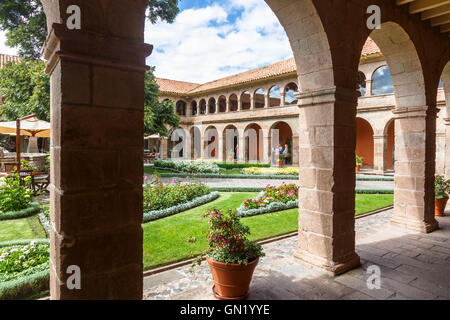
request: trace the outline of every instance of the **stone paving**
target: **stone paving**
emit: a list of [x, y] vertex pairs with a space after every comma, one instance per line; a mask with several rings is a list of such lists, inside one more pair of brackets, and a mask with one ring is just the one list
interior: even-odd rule
[[[200, 181], [206, 184], [211, 187], [250, 187], [265, 188], [268, 184], [278, 186], [284, 183], [294, 184], [298, 184], [298, 180], [285, 180], [251, 179], [231, 179], [209, 178], [199, 178], [195, 181]], [[356, 181], [356, 189], [394, 189], [394, 181]], [[173, 178], [162, 178], [161, 180], [164, 182], [169, 182], [173, 180]], [[181, 178], [177, 178], [177, 180], [186, 181], [186, 179]]]
[[[340, 276], [333, 278], [320, 271], [305, 266], [293, 257], [297, 244], [297, 236], [264, 245], [266, 256], [260, 262], [255, 272], [251, 286], [250, 300], [344, 299], [450, 299], [450, 226], [450, 216], [438, 218], [440, 229], [430, 234], [422, 234], [403, 230], [390, 225], [389, 220], [392, 214], [392, 209], [382, 213], [358, 219], [355, 222], [357, 251], [361, 258], [361, 267]], [[193, 274], [189, 273], [189, 265], [144, 278], [144, 299], [162, 299], [203, 300], [214, 299], [211, 292], [212, 282], [208, 266], [204, 262]], [[370, 290], [367, 285], [368, 276], [367, 268], [372, 265], [380, 266], [381, 274], [381, 288]]]

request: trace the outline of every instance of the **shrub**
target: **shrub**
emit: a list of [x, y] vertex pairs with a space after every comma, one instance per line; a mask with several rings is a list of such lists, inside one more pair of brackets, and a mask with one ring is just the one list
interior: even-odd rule
[[30, 189], [31, 181], [31, 177], [27, 177], [24, 179], [24, 185], [21, 185], [20, 182], [19, 174], [14, 171], [11, 175], [7, 176], [3, 179], [2, 184], [0, 187], [0, 214], [4, 212], [17, 211], [27, 208], [33, 200], [32, 196], [34, 192]]
[[251, 175], [298, 175], [299, 173], [299, 168], [297, 167], [287, 167], [279, 168], [275, 167], [269, 168], [265, 168], [252, 167], [248, 168], [244, 168], [242, 171], [246, 174]]
[[298, 200], [298, 186], [294, 184], [289, 185], [283, 183], [280, 187], [268, 186], [260, 193], [256, 199], [249, 199], [245, 201], [243, 205], [245, 209], [254, 209], [263, 208], [267, 206], [272, 203], [285, 203]]
[[202, 258], [206, 255], [212, 260], [228, 264], [241, 264], [246, 265], [256, 259], [265, 255], [260, 244], [247, 240], [250, 233], [249, 227], [242, 224], [235, 210], [230, 210], [225, 213], [221, 210], [214, 208], [205, 212], [201, 219], [208, 219], [209, 229], [208, 237], [209, 239], [209, 247], [203, 253], [203, 254], [194, 261], [193, 266], [201, 263]]
[[362, 166], [363, 164], [363, 162], [364, 158], [357, 155], [356, 154], [355, 161], [355, 165], [358, 166]]
[[221, 168], [224, 169], [238, 169], [254, 167], [259, 168], [270, 168], [271, 165], [270, 164], [260, 163], [242, 163], [224, 162], [217, 162], [216, 165]]
[[153, 165], [158, 168], [171, 169], [175, 170], [179, 172], [188, 173], [212, 173], [219, 174], [219, 167], [215, 163], [211, 162], [197, 160], [193, 161], [187, 160], [156, 160]]
[[435, 197], [436, 199], [440, 199], [447, 198], [449, 193], [450, 193], [450, 178], [449, 180], [445, 180], [445, 178], [441, 175], [436, 175], [435, 178]]
[[176, 180], [172, 183], [164, 184], [158, 180], [153, 184], [144, 185], [144, 211], [150, 211], [167, 209], [176, 205], [188, 202], [194, 199], [207, 194], [210, 193], [210, 189], [205, 184], [199, 183], [193, 183], [183, 184]]
[[0, 279], [3, 281], [8, 281], [16, 277], [17, 274], [48, 262], [49, 260], [49, 248], [48, 244], [38, 244], [34, 241], [31, 241], [28, 245], [22, 246], [13, 246], [0, 249]]

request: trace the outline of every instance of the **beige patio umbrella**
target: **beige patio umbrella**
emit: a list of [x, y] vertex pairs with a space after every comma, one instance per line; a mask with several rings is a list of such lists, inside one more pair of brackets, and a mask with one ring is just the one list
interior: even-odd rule
[[16, 120], [17, 121], [0, 122], [0, 133], [14, 135], [16, 135], [16, 157], [19, 169], [20, 171], [20, 136], [41, 137], [47, 138], [50, 137], [50, 123], [48, 122], [37, 119], [35, 115], [30, 115]]

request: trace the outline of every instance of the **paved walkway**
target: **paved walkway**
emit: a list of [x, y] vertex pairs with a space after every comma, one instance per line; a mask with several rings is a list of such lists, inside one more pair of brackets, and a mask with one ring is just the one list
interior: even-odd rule
[[[360, 268], [351, 271], [343, 275], [333, 278], [320, 271], [308, 268], [293, 257], [297, 244], [297, 236], [264, 245], [266, 256], [262, 259], [255, 272], [251, 286], [250, 300], [307, 299], [450, 299], [450, 216], [438, 218], [441, 229], [429, 234], [409, 232], [392, 226], [388, 222], [393, 211], [388, 211], [381, 214], [356, 220], [355, 228], [357, 232], [356, 241], [356, 251], [360, 255], [362, 264]], [[170, 299], [203, 300], [214, 299], [211, 293], [212, 279], [207, 265], [203, 263], [194, 274], [189, 274], [189, 267], [183, 267], [144, 278], [144, 299]], [[373, 265], [379, 266], [381, 273], [381, 289], [369, 289], [367, 285], [367, 268]]]
[[[206, 178], [198, 178], [194, 180], [200, 181], [206, 184], [211, 187], [246, 187], [263, 188], [270, 184], [276, 186], [280, 186], [283, 182], [291, 184], [298, 184], [298, 180], [283, 180], [261, 179], [228, 179]], [[394, 181], [356, 181], [356, 189], [394, 189]], [[169, 182], [173, 180], [173, 178], [160, 178], [164, 182]], [[177, 180], [186, 181], [186, 179], [181, 178], [177, 178]]]

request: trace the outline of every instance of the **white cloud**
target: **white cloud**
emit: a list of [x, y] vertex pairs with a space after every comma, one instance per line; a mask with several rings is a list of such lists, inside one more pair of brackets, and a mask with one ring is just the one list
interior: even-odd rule
[[[279, 61], [293, 55], [284, 30], [275, 15], [263, 0], [228, 0], [205, 7], [185, 10], [180, 13], [173, 24], [169, 24], [161, 22], [154, 25], [148, 24], [146, 28], [146, 42], [154, 45], [155, 50], [148, 60], [148, 64], [156, 66], [156, 76], [166, 78], [201, 83], [217, 79], [229, 75]], [[242, 11], [241, 15], [232, 23], [228, 22], [238, 10]]]
[[0, 54], [17, 55], [17, 49], [8, 47], [6, 44], [6, 35], [5, 37], [6, 32], [2, 31], [0, 31]]

